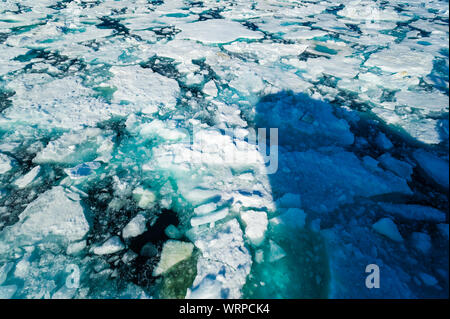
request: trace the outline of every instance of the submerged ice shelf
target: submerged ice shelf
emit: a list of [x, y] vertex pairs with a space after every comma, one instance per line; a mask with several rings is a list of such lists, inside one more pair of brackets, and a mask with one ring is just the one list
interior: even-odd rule
[[[8, 0], [0, 3], [0, 298], [393, 298], [448, 297], [449, 125], [449, 55], [448, 38], [449, 6], [447, 0], [331, 1], [166, 0], [161, 1]], [[370, 263], [381, 268], [381, 289], [366, 289], [364, 271]], [[259, 128], [278, 130], [276, 147], [265, 147], [256, 137]]]

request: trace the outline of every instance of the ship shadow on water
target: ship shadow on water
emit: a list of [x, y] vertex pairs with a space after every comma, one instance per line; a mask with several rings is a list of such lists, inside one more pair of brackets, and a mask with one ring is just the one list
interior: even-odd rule
[[[360, 201], [371, 202], [374, 206], [378, 201], [432, 206], [448, 213], [448, 195], [426, 178], [419, 170], [415, 168], [408, 186], [413, 190], [413, 194], [388, 193], [361, 199], [356, 197], [349, 202], [322, 210], [316, 208], [321, 205], [311, 205], [311, 198], [317, 198], [312, 194], [316, 190], [327, 189], [327, 181], [323, 179], [304, 181], [300, 178], [323, 175], [328, 176], [332, 180], [337, 171], [322, 167], [320, 162], [306, 167], [293, 167], [291, 154], [305, 154], [311, 151], [319, 153], [332, 154], [334, 150], [351, 153], [361, 161], [365, 155], [376, 158], [387, 152], [376, 142], [377, 136], [381, 133], [388, 137], [394, 146], [390, 151], [394, 157], [406, 158], [417, 148], [433, 149], [431, 147], [416, 140], [400, 128], [386, 125], [382, 120], [368, 110], [359, 110], [341, 106], [336, 102], [330, 102], [315, 100], [305, 94], [298, 94], [291, 92], [281, 92], [263, 97], [256, 105], [254, 113], [249, 116], [249, 124], [256, 130], [260, 128], [278, 128], [278, 167], [274, 174], [267, 174], [276, 206], [275, 213], [268, 214], [269, 223], [265, 241], [258, 247], [250, 247], [254, 260], [251, 271], [243, 290], [243, 298], [328, 298], [342, 295], [336, 292], [332, 261], [330, 251], [322, 230], [351, 221], [351, 216], [345, 216], [344, 212], [353, 211]], [[367, 264], [352, 265], [348, 272], [360, 269], [354, 276], [354, 282], [344, 282], [345, 288], [350, 292], [349, 297], [359, 294], [358, 298], [389, 298], [389, 293], [375, 289], [370, 290], [365, 287], [365, 268]], [[282, 216], [290, 208], [294, 208], [299, 220], [305, 218], [304, 227], [295, 227], [289, 222], [279, 224], [276, 217]], [[285, 193], [300, 194], [300, 204], [284, 205], [280, 199]], [[433, 147], [434, 151], [448, 149], [448, 135], [439, 146]], [[322, 113], [313, 111], [322, 108], [331, 111], [322, 118], [316, 117]], [[333, 120], [329, 128], [340, 136], [333, 136], [326, 132], [329, 119]], [[353, 140], [338, 127], [342, 123], [353, 136]], [[267, 137], [267, 152], [261, 156], [268, 158], [272, 141]], [[429, 190], [439, 194], [438, 198], [427, 196]], [[324, 192], [323, 198], [332, 198], [338, 195]], [[345, 169], [346, 162], [335, 170]], [[384, 279], [396, 281], [394, 277]], [[317, 120], [321, 131], [317, 129]], [[316, 170], [322, 172], [314, 175]], [[372, 230], [369, 223], [367, 229]]]

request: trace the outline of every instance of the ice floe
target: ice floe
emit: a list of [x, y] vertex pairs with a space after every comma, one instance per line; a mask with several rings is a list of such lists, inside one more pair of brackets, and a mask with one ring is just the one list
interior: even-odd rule
[[156, 276], [163, 274], [176, 264], [185, 259], [190, 257], [192, 253], [194, 247], [193, 243], [170, 240], [164, 244], [163, 249], [161, 254], [161, 258], [158, 264], [153, 273]]

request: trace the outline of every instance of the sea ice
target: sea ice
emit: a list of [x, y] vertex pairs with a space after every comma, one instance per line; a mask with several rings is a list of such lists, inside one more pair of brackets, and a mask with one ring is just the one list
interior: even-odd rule
[[87, 162], [78, 165], [72, 168], [66, 169], [65, 170], [66, 174], [70, 176], [70, 178], [75, 179], [83, 178], [84, 177], [88, 176], [93, 173], [94, 170], [98, 169], [101, 165], [99, 162]]
[[205, 224], [213, 223], [222, 219], [226, 217], [228, 214], [229, 208], [225, 208], [211, 213], [199, 216], [196, 216], [192, 217], [190, 222], [193, 227]]
[[373, 229], [379, 233], [397, 242], [402, 242], [403, 240], [402, 236], [400, 234], [396, 225], [391, 219], [387, 218], [382, 218], [374, 224], [372, 226]]
[[285, 227], [291, 228], [291, 227], [300, 229], [304, 227], [305, 225], [306, 214], [302, 209], [296, 208], [288, 208], [286, 211], [282, 212], [279, 216], [275, 217], [270, 220], [272, 224], [276, 225], [280, 225], [281, 224]]
[[430, 153], [420, 149], [414, 152], [413, 155], [419, 165], [423, 170], [431, 179], [442, 187], [449, 188], [449, 163], [446, 161]]
[[4, 174], [11, 170], [13, 167], [13, 159], [8, 156], [8, 155], [1, 153], [0, 154], [0, 174]]
[[245, 232], [246, 236], [254, 246], [259, 246], [264, 240], [268, 224], [267, 213], [265, 212], [253, 211], [244, 211], [240, 213], [241, 218], [246, 225]]
[[181, 261], [186, 259], [190, 257], [193, 251], [194, 246], [192, 243], [172, 240], [169, 240], [164, 244], [163, 249], [161, 254], [161, 258], [157, 266], [153, 272], [153, 276], [158, 276], [166, 272], [172, 267]]
[[402, 218], [411, 220], [422, 221], [428, 221], [437, 223], [446, 221], [446, 217], [445, 213], [435, 208], [421, 205], [411, 204], [401, 204], [383, 203], [379, 203], [382, 209], [389, 213]]
[[83, 239], [89, 230], [89, 224], [79, 200], [74, 200], [77, 198], [76, 194], [71, 193], [60, 186], [56, 186], [40, 195], [35, 201], [31, 202], [19, 216], [20, 221], [12, 226], [7, 227], [3, 233], [4, 240], [17, 246], [20, 245], [33, 244], [45, 240], [51, 240], [57, 243], [65, 244]]
[[408, 181], [411, 181], [411, 176], [413, 172], [413, 166], [410, 164], [406, 162], [394, 158], [388, 153], [386, 153], [377, 158], [383, 168], [388, 169], [395, 173], [398, 176], [404, 178]]
[[228, 43], [240, 39], [259, 39], [263, 37], [263, 33], [249, 30], [238, 22], [221, 19], [209, 19], [209, 20], [183, 24], [178, 27], [183, 31], [177, 35], [177, 39], [188, 39], [205, 43]]
[[286, 256], [286, 252], [277, 244], [274, 241], [270, 240], [270, 248], [269, 253], [270, 253], [268, 258], [269, 260], [269, 262], [274, 262], [279, 260], [285, 257]]
[[147, 209], [153, 207], [155, 203], [156, 197], [156, 195], [151, 191], [143, 188], [143, 187], [139, 187], [135, 189], [134, 189], [132, 195], [133, 193], [133, 197], [136, 201], [139, 207], [143, 209]]
[[113, 67], [109, 70], [114, 76], [109, 82], [116, 90], [113, 95], [115, 102], [123, 104], [130, 103], [134, 105], [135, 109], [140, 110], [146, 114], [152, 114], [158, 112], [159, 109], [164, 110], [171, 110], [175, 107], [180, 90], [177, 82], [152, 71], [151, 69], [138, 66], [124, 66], [122, 67]]
[[251, 256], [244, 244], [243, 235], [242, 231], [236, 219], [233, 219], [225, 223], [218, 225], [214, 228], [193, 228], [186, 234], [200, 251], [201, 255], [198, 260], [197, 265], [197, 275], [191, 288], [188, 290], [187, 297], [191, 296], [194, 291], [198, 291], [198, 287], [203, 286], [208, 279], [204, 278], [214, 278], [215, 283], [209, 290], [209, 295], [220, 296], [220, 298], [238, 298], [242, 295], [241, 290], [246, 281], [246, 278], [250, 271], [252, 261]]
[[138, 214], [123, 228], [122, 233], [122, 237], [125, 239], [135, 237], [143, 233], [146, 229], [146, 219], [144, 215], [142, 214]]
[[121, 240], [118, 236], [113, 236], [99, 246], [93, 247], [92, 252], [97, 255], [102, 255], [113, 254], [120, 251], [124, 249], [125, 247]]
[[431, 239], [429, 235], [425, 233], [418, 232], [414, 232], [411, 236], [411, 240], [416, 250], [424, 254], [426, 254], [431, 250], [432, 246]]
[[36, 166], [32, 169], [26, 174], [15, 181], [14, 184], [19, 188], [24, 188], [26, 187], [34, 181], [40, 172], [41, 168], [40, 166]]

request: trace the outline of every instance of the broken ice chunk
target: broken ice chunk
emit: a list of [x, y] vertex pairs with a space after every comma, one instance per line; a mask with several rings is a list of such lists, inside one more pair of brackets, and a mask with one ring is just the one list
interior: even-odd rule
[[417, 150], [412, 154], [424, 172], [436, 183], [445, 188], [449, 189], [449, 163], [446, 161], [430, 153], [423, 150]]
[[100, 246], [95, 247], [92, 249], [93, 253], [97, 255], [101, 255], [112, 254], [120, 251], [124, 249], [125, 247], [124, 245], [118, 236], [113, 236], [105, 242]]
[[17, 179], [14, 183], [17, 187], [22, 189], [23, 188], [27, 187], [29, 184], [33, 182], [39, 173], [41, 169], [41, 167], [40, 166], [36, 166], [25, 175]]
[[205, 84], [202, 91], [207, 95], [212, 97], [216, 97], [218, 93], [218, 90], [216, 85], [213, 80], [211, 80]]
[[419, 274], [420, 278], [425, 285], [430, 286], [436, 286], [438, 284], [438, 280], [433, 276], [422, 272], [422, 273]]
[[137, 187], [133, 192], [133, 197], [138, 203], [138, 207], [145, 209], [151, 208], [153, 206], [156, 199], [156, 195], [151, 191], [148, 190], [141, 187]]
[[385, 134], [380, 132], [377, 136], [375, 140], [376, 143], [378, 147], [382, 148], [381, 149], [386, 151], [387, 150], [391, 149], [393, 146], [392, 142], [389, 140]]
[[402, 242], [403, 240], [402, 236], [401, 236], [395, 223], [389, 218], [383, 218], [379, 220], [379, 221], [372, 225], [372, 228], [379, 233], [389, 238], [394, 241], [398, 242]]
[[277, 244], [274, 241], [270, 240], [269, 260], [269, 262], [273, 262], [281, 259], [285, 257], [286, 255], [285, 251]]
[[161, 258], [158, 264], [153, 273], [153, 276], [158, 276], [164, 273], [179, 262], [184, 260], [190, 257], [193, 251], [194, 246], [192, 243], [172, 240], [168, 240], [164, 245], [161, 255]]
[[17, 290], [17, 286], [15, 285], [9, 285], [5, 286], [0, 286], [0, 299], [10, 299], [13, 297]]
[[204, 204], [195, 208], [193, 212], [197, 215], [204, 215], [212, 212], [216, 210], [217, 206], [217, 204], [213, 202], [205, 204]]
[[199, 288], [201, 292], [202, 282], [207, 278], [215, 278], [214, 282], [219, 283], [211, 289], [211, 293], [213, 293], [221, 298], [240, 298], [242, 293], [241, 290], [250, 271], [252, 262], [250, 254], [244, 243], [242, 231], [237, 220], [233, 219], [214, 228], [205, 228], [195, 227], [188, 231], [186, 234], [201, 252], [197, 262], [197, 275], [193, 283], [191, 290], [188, 290], [187, 296], [193, 298], [190, 294]]
[[367, 155], [363, 157], [362, 160], [363, 165], [370, 170], [376, 172], [381, 170], [378, 166], [379, 162], [370, 156]]
[[10, 272], [14, 265], [13, 261], [5, 264], [0, 267], [0, 285], [1, 285], [6, 281], [8, 273]]
[[222, 287], [222, 283], [212, 276], [210, 277], [205, 277], [198, 285], [187, 290], [186, 299], [219, 299], [223, 298], [222, 291], [223, 291]]
[[125, 239], [135, 237], [145, 232], [146, 228], [146, 219], [144, 215], [140, 214], [138, 214], [123, 228], [122, 233], [122, 237]]
[[413, 245], [416, 250], [424, 254], [428, 253], [432, 247], [431, 239], [429, 235], [425, 233], [418, 232], [414, 232], [411, 237], [411, 240]]
[[86, 248], [87, 242], [86, 244], [86, 240], [82, 240], [84, 241], [75, 242], [70, 244], [69, 245], [66, 250], [66, 254], [69, 255], [75, 255], [79, 254], [82, 250]]
[[208, 214], [200, 216], [196, 216], [191, 219], [191, 225], [195, 227], [196, 226], [202, 225], [204, 224], [213, 223], [226, 217], [228, 213], [228, 208], [225, 208], [218, 211]]
[[173, 225], [170, 225], [165, 229], [165, 233], [169, 238], [174, 239], [178, 239], [182, 237], [182, 233], [179, 231], [177, 227]]
[[228, 43], [240, 38], [255, 39], [263, 38], [263, 33], [248, 29], [242, 25], [240, 23], [223, 19], [210, 19], [208, 20], [184, 24], [177, 27], [183, 31], [177, 35], [177, 39], [187, 39], [207, 43]]
[[41, 195], [34, 201], [29, 204], [20, 216], [20, 221], [12, 226], [3, 231], [2, 241], [12, 241], [16, 245], [32, 244], [36, 242], [51, 238], [52, 242], [64, 243], [82, 240], [89, 230], [89, 224], [86, 219], [83, 209], [75, 194], [66, 191], [60, 186], [56, 186]]
[[413, 166], [410, 164], [400, 160], [394, 158], [388, 153], [386, 153], [377, 158], [380, 163], [381, 163], [382, 167], [391, 171], [397, 175], [398, 176], [404, 178], [408, 181], [411, 181], [411, 176], [413, 172]]
[[420, 221], [443, 222], [446, 220], [446, 214], [443, 212], [432, 207], [425, 206], [421, 205], [409, 204], [398, 204], [384, 203], [380, 203], [381, 208], [391, 214], [397, 215], [402, 217], [406, 219]]
[[168, 127], [167, 124], [160, 120], [156, 119], [149, 123], [145, 123], [140, 126], [140, 135], [146, 138], [151, 138], [159, 136], [165, 140], [177, 140], [182, 139], [186, 137], [186, 133], [179, 129], [173, 128]]
[[109, 84], [117, 88], [113, 95], [113, 101], [123, 105], [129, 103], [135, 107], [141, 108], [142, 112], [149, 114], [154, 112], [160, 107], [162, 108], [173, 109], [176, 105], [180, 89], [177, 81], [168, 78], [152, 71], [150, 68], [143, 68], [137, 65], [120, 67], [114, 66], [110, 68], [110, 72], [114, 74]]
[[267, 231], [268, 221], [266, 212], [258, 211], [253, 211], [245, 211], [240, 214], [242, 219], [246, 226], [245, 230], [245, 234], [250, 241], [254, 246], [259, 246], [264, 240], [266, 229]]
[[7, 154], [0, 153], [0, 174], [4, 174], [11, 170], [13, 167], [13, 159], [6, 155]]
[[87, 162], [78, 165], [72, 168], [65, 169], [66, 174], [70, 176], [70, 178], [75, 179], [77, 179], [88, 176], [92, 174], [93, 170], [97, 169], [102, 165], [98, 162]]
[[255, 261], [258, 263], [262, 263], [264, 260], [264, 251], [261, 249], [260, 249], [255, 252]]

